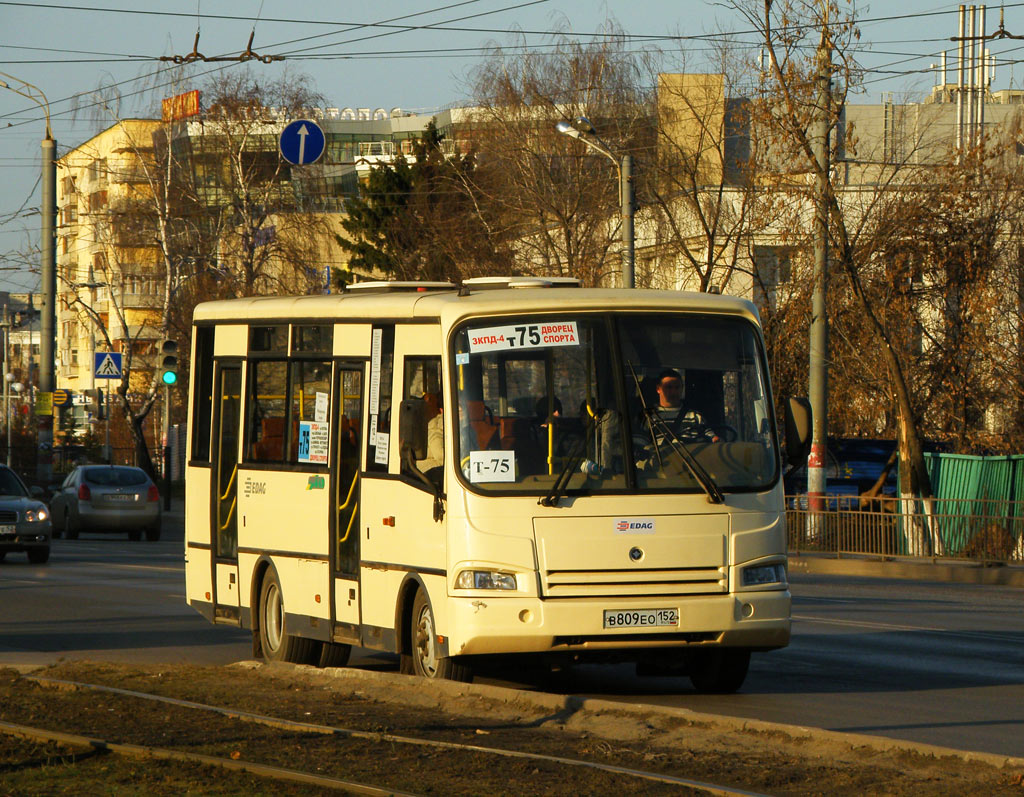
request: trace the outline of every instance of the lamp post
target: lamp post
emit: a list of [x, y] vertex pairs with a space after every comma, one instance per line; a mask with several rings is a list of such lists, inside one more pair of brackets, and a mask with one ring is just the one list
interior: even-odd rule
[[10, 407], [11, 392], [19, 395], [24, 388], [24, 384], [13, 380], [17, 379], [13, 373], [9, 372], [4, 375], [5, 385], [6, 413], [7, 437], [7, 456], [6, 463], [9, 468], [12, 465], [11, 430], [12, 425]]
[[618, 175], [621, 221], [622, 261], [622, 277], [623, 287], [635, 288], [634, 266], [635, 262], [634, 209], [632, 178], [632, 156], [627, 153], [618, 158], [605, 142], [601, 140], [591, 122], [585, 116], [576, 117], [576, 126], [564, 121], [557, 122], [556, 128], [558, 132], [580, 140], [585, 145], [608, 158], [615, 164]]
[[[19, 87], [12, 86], [0, 79], [0, 88], [7, 89], [37, 104], [45, 115], [45, 137], [41, 143], [42, 170], [41, 183], [41, 242], [40, 246], [41, 302], [39, 392], [51, 398], [55, 385], [55, 359], [56, 249], [55, 244], [56, 218], [56, 142], [52, 134], [49, 105], [45, 95], [38, 87], [4, 72], [0, 72], [2, 76], [18, 83]], [[38, 442], [37, 478], [44, 483], [49, 483], [52, 472], [53, 418], [51, 405], [50, 413], [37, 416]]]

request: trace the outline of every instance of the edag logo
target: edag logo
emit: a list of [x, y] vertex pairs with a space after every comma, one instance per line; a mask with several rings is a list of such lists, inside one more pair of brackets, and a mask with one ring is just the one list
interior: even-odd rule
[[655, 520], [651, 518], [643, 518], [641, 519], [617, 519], [614, 524], [615, 534], [653, 534], [655, 531]]

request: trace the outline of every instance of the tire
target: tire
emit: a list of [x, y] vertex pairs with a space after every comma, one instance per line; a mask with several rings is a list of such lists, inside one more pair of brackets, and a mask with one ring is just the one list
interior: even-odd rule
[[331, 667], [342, 667], [346, 666], [349, 660], [351, 652], [351, 645], [328, 642], [324, 642], [322, 646], [317, 666], [322, 668]]
[[735, 648], [720, 648], [716, 649], [697, 651], [691, 665], [689, 675], [692, 684], [697, 691], [706, 694], [728, 694], [736, 692], [742, 685], [748, 672], [750, 657], [750, 650]]
[[133, 529], [128, 532], [128, 539], [131, 541], [137, 541], [141, 540], [142, 534], [142, 529]]
[[259, 625], [260, 645], [263, 656], [269, 662], [279, 661], [302, 664], [316, 664], [320, 659], [323, 642], [290, 635], [287, 629], [283, 595], [278, 576], [274, 570], [270, 568], [266, 573], [261, 587], [259, 605]]
[[28, 549], [27, 554], [29, 562], [35, 564], [42, 564], [48, 562], [50, 555], [50, 546], [44, 547], [36, 547]]
[[455, 657], [445, 657], [440, 655], [437, 640], [436, 625], [431, 606], [422, 588], [417, 592], [413, 605], [412, 620], [410, 624], [411, 636], [409, 647], [413, 674], [424, 678], [465, 682], [472, 681], [472, 670], [465, 662]]
[[0, 551], [0, 562], [1, 562], [5, 559], [7, 551]]
[[67, 539], [72, 540], [78, 539], [79, 535], [79, 528], [77, 522], [73, 520], [68, 512], [66, 510], [65, 515], [64, 528]]
[[146, 528], [145, 533], [146, 541], [153, 542], [159, 541], [161, 534], [161, 525], [157, 523], [152, 526]]

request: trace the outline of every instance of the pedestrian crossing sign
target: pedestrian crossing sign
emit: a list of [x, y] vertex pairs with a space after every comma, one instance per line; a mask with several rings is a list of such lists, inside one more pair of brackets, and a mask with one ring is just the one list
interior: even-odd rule
[[120, 379], [122, 375], [122, 356], [120, 352], [94, 352], [94, 378]]

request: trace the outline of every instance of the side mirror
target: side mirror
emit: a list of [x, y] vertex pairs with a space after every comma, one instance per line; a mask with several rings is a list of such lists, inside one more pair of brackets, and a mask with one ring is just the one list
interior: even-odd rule
[[32, 496], [38, 499], [42, 499], [45, 495], [45, 491], [41, 486], [37, 485], [32, 485], [30, 488], [30, 492]]
[[787, 463], [792, 467], [797, 467], [805, 463], [810, 452], [812, 437], [812, 412], [809, 400], [805, 397], [790, 397], [785, 408], [785, 432], [786, 454]]
[[400, 449], [404, 455], [408, 452], [413, 460], [421, 460], [426, 458], [427, 442], [426, 405], [422, 399], [404, 399], [399, 406], [399, 429]]

